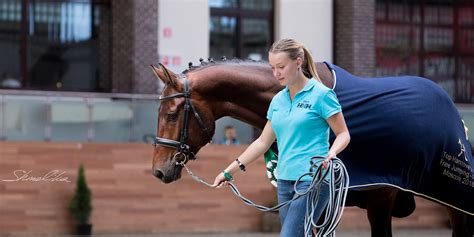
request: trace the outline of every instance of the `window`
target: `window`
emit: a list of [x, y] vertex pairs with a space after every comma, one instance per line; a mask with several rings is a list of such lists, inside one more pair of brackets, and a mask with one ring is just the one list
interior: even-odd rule
[[267, 60], [267, 52], [273, 41], [273, 0], [267, 0], [255, 1], [247, 0], [209, 0], [209, 6], [211, 7], [210, 28], [210, 56], [218, 60], [223, 56], [230, 58], [238, 58], [245, 59], [250, 58], [256, 60]]
[[109, 91], [109, 66], [110, 22], [109, 3], [105, 0], [4, 0], [0, 5], [0, 49], [4, 52], [0, 56], [0, 88], [13, 88], [47, 90], [86, 91]]
[[377, 76], [392, 75], [419, 75], [433, 80], [442, 86], [457, 103], [474, 103], [474, 2], [464, 0], [427, 0], [423, 1], [409, 0], [400, 1], [376, 0], [376, 72]]

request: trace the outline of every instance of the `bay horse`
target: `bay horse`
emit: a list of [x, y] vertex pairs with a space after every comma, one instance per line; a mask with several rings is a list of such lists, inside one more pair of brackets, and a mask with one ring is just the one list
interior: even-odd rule
[[[221, 117], [228, 116], [238, 119], [260, 129], [265, 125], [267, 109], [272, 97], [283, 88], [273, 77], [270, 66], [266, 63], [245, 61], [212, 62], [187, 70], [181, 74], [175, 74], [162, 65], [158, 67], [152, 66], [152, 70], [159, 79], [163, 81], [165, 87], [160, 98], [161, 102], [158, 113], [156, 145], [154, 149], [152, 171], [155, 176], [165, 183], [169, 183], [178, 180], [181, 176], [182, 167], [176, 163], [186, 162], [194, 156], [202, 147], [210, 142], [215, 130], [215, 121]], [[391, 217], [405, 217], [411, 214], [415, 208], [414, 193], [394, 185], [381, 184], [365, 186], [361, 188], [350, 189], [347, 200], [346, 205], [356, 206], [367, 209], [367, 215], [370, 223], [372, 236], [392, 236], [391, 225]], [[345, 93], [339, 89], [345, 86], [360, 86], [350, 84], [358, 80], [345, 82], [341, 80], [346, 72], [337, 67], [340, 79], [335, 80], [336, 73], [333, 66], [327, 63], [317, 62], [316, 66], [318, 75], [325, 86], [334, 89], [341, 103], [351, 135], [351, 143], [346, 154], [341, 153], [342, 159], [345, 163], [350, 163], [361, 157], [369, 157], [368, 152], [359, 150], [355, 146], [374, 142], [366, 137], [358, 135], [359, 121], [352, 118], [351, 112], [347, 118], [346, 111], [350, 111], [355, 107], [354, 103], [364, 108], [364, 103], [371, 98], [381, 98], [386, 92], [377, 95], [371, 94], [364, 95], [362, 99], [351, 93]], [[474, 232], [473, 217], [457, 208], [447, 205], [453, 229], [453, 237], [471, 237]], [[385, 134], [390, 138], [390, 133], [372, 128], [371, 133], [383, 135], [375, 136], [375, 143], [389, 150], [399, 141], [380, 142]], [[400, 123], [409, 127], [405, 129], [418, 129], [420, 124], [412, 125], [410, 121]], [[419, 177], [410, 170], [402, 170], [411, 176]], [[355, 172], [358, 176], [364, 176], [364, 172]], [[364, 113], [360, 114], [354, 113], [358, 116], [365, 118]], [[385, 164], [375, 161], [378, 166]], [[351, 145], [354, 152], [351, 158]], [[390, 124], [384, 128], [390, 129]], [[368, 173], [375, 172], [371, 169]]]

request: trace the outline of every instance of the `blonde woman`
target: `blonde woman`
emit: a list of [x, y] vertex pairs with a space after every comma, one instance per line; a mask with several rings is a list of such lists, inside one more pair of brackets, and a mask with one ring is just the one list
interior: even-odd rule
[[[285, 88], [275, 95], [270, 104], [267, 114], [267, 122], [259, 138], [254, 141], [244, 152], [221, 173], [215, 179], [214, 186], [219, 187], [228, 183], [239, 169], [245, 171], [245, 166], [262, 156], [276, 139], [278, 142], [279, 158], [277, 166], [278, 178], [278, 199], [279, 203], [289, 200], [295, 195], [294, 184], [298, 178], [309, 171], [311, 157], [318, 156], [326, 157], [320, 165], [326, 167], [329, 160], [333, 158], [347, 146], [350, 140], [350, 136], [342, 113], [341, 107], [333, 90], [326, 87], [322, 84], [317, 74], [312, 56], [305, 46], [292, 39], [283, 39], [274, 43], [269, 50], [269, 62], [275, 78]], [[304, 217], [306, 208], [306, 198], [300, 198], [280, 209], [280, 219], [282, 226], [280, 237], [304, 237]], [[313, 218], [317, 220], [326, 206], [329, 196], [329, 189], [327, 184], [323, 182], [318, 203]], [[311, 177], [307, 176], [295, 187], [299, 191], [309, 188]], [[331, 147], [329, 145], [329, 128], [337, 136]]]

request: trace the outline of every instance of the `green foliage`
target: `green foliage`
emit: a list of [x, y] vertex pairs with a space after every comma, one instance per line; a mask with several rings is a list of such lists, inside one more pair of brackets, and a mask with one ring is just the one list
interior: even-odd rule
[[78, 222], [80, 224], [88, 224], [90, 215], [92, 211], [91, 200], [91, 192], [88, 186], [85, 178], [85, 174], [83, 164], [79, 168], [78, 178], [77, 181], [75, 195], [71, 201], [69, 208], [73, 216]]

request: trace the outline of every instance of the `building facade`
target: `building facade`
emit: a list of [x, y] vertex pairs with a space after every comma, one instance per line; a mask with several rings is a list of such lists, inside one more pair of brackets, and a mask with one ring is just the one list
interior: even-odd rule
[[[267, 60], [267, 51], [273, 41], [283, 38], [295, 38], [311, 50], [316, 60], [332, 62], [359, 76], [370, 77], [412, 74], [426, 77], [440, 84], [456, 102], [471, 133], [474, 129], [474, 83], [474, 4], [472, 0], [140, 0], [1, 0], [0, 5], [0, 141], [1, 180], [11, 178], [11, 172], [19, 167], [35, 167], [35, 173], [61, 168], [72, 174], [80, 162], [85, 162], [90, 173], [96, 211], [93, 217], [99, 233], [225, 232], [259, 231], [260, 216], [253, 210], [242, 208], [230, 193], [213, 193], [184, 176], [182, 186], [194, 188], [182, 189], [169, 186], [163, 187], [150, 174], [151, 147], [136, 143], [150, 142], [156, 134], [158, 97], [163, 87], [148, 65], [162, 63], [177, 74], [203, 60], [230, 58]], [[69, 184], [20, 186], [16, 183], [0, 182], [0, 211], [8, 214], [4, 222], [0, 222], [0, 234], [61, 233], [69, 231], [72, 225], [67, 212], [67, 199], [72, 195], [73, 187]], [[442, 210], [424, 204], [418, 207], [421, 212], [397, 224], [402, 227], [441, 227], [447, 222]], [[215, 150], [226, 155], [222, 163], [231, 162], [243, 147], [232, 147], [230, 153], [222, 147], [205, 147], [202, 166], [195, 169], [207, 179], [215, 177], [202, 167], [218, 171], [222, 165], [210, 161], [216, 156]], [[270, 206], [274, 197], [264, 196], [272, 190], [262, 172], [253, 170], [250, 177], [255, 178], [244, 189]], [[217, 120], [215, 142], [222, 140], [224, 126], [231, 124], [237, 128], [238, 138], [243, 144], [251, 142], [255, 133], [250, 126], [229, 118]], [[346, 225], [354, 228], [367, 227], [367, 220], [359, 217], [365, 213], [346, 211]], [[223, 225], [214, 221], [215, 217], [225, 220]], [[195, 199], [196, 192], [200, 192], [200, 199]], [[214, 202], [219, 198], [225, 205]]]
[[[372, 77], [377, 76], [416, 75], [432, 79], [444, 88], [465, 113], [465, 119], [469, 126], [474, 117], [469, 108], [473, 101], [474, 59], [474, 2], [466, 0], [413, 0], [399, 1], [377, 0], [195, 0], [148, 0], [144, 1], [120, 0], [5, 0], [0, 5], [0, 90], [3, 95], [12, 93], [16, 95], [44, 94], [47, 102], [51, 92], [60, 92], [59, 97], [78, 97], [72, 92], [89, 93], [100, 93], [101, 97], [114, 97], [118, 92], [133, 95], [157, 96], [163, 87], [150, 70], [149, 64], [162, 63], [177, 74], [188, 68], [189, 64], [196, 65], [202, 60], [228, 58], [267, 60], [267, 49], [275, 40], [288, 37], [297, 39], [311, 50], [316, 60], [332, 62], [359, 76]], [[141, 141], [140, 136], [150, 136], [154, 125], [140, 128], [145, 123], [129, 103], [119, 113], [130, 125], [130, 136], [123, 141]], [[245, 143], [251, 142], [258, 132], [245, 124], [225, 117], [217, 122], [215, 141], [222, 140], [223, 127], [230, 124], [237, 127], [239, 139]], [[5, 124], [18, 118], [20, 112], [10, 112], [14, 118], [3, 118], [0, 137], [15, 140], [15, 136], [7, 131], [17, 124]], [[94, 130], [94, 120], [85, 120], [87, 134], [75, 139], [93, 141], [99, 133]], [[44, 140], [55, 140], [54, 124], [42, 131]], [[94, 114], [95, 95], [86, 94], [91, 105], [82, 111]], [[5, 115], [8, 108], [5, 96], [0, 98], [0, 109]], [[44, 113], [55, 110], [45, 102]], [[29, 110], [16, 107], [15, 111]], [[50, 124], [46, 116], [43, 123]]]

